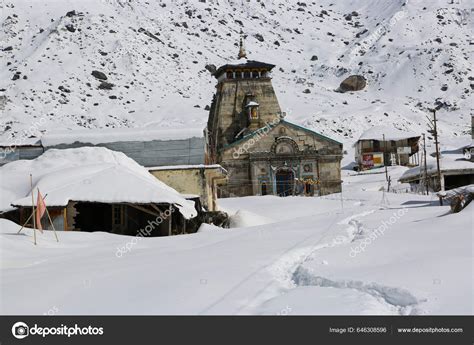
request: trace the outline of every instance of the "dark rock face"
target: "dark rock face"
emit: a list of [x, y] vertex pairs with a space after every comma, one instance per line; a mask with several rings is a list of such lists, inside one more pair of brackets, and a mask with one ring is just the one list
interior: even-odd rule
[[258, 41], [263, 42], [264, 40], [263, 36], [262, 35], [257, 33], [257, 34], [254, 35], [254, 36]]
[[107, 77], [105, 73], [95, 70], [90, 73], [96, 78], [100, 80], [107, 80]]
[[71, 90], [61, 85], [61, 86], [58, 87], [59, 90], [66, 93], [71, 93]]
[[101, 82], [99, 86], [98, 85], [98, 89], [107, 90], [111, 90], [113, 88], [114, 84], [107, 82], [103, 82], [105, 81]]
[[212, 74], [214, 74], [216, 72], [217, 68], [214, 64], [208, 64], [205, 66], [206, 70], [207, 70]]
[[68, 31], [73, 33], [74, 31], [75, 33], [76, 29], [72, 24], [68, 24], [65, 26]]
[[363, 90], [366, 86], [367, 83], [365, 78], [363, 76], [359, 75], [352, 75], [342, 81], [337, 91], [341, 92], [358, 91]]
[[315, 55], [314, 54], [311, 58], [311, 61], [317, 61], [318, 59], [319, 58]]

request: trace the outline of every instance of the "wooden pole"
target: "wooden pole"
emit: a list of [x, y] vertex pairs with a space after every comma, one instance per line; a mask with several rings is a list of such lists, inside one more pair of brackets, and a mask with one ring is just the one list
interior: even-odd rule
[[425, 135], [423, 132], [423, 146], [424, 164], [424, 179], [426, 191], [426, 195], [429, 195], [429, 182], [427, 172], [427, 167], [426, 148], [426, 144]]
[[58, 243], [59, 241], [55, 228], [49, 213], [48, 209], [46, 207], [46, 212], [51, 225], [53, 229], [54, 234], [57, 241]]
[[173, 235], [172, 234], [172, 207], [170, 203], [169, 208], [170, 213], [169, 218], [169, 236]]
[[386, 146], [385, 135], [383, 134], [384, 151], [383, 155], [383, 159], [385, 171], [386, 181], [387, 181], [388, 185], [387, 191], [389, 191], [390, 185], [388, 182], [389, 182], [388, 173], [385, 157], [386, 157]]
[[32, 213], [27, 219], [20, 229], [17, 233], [18, 234], [19, 234], [31, 218], [33, 215]]
[[36, 246], [36, 222], [35, 211], [34, 200], [33, 191], [34, 193], [32, 178], [32, 174], [30, 174], [30, 182], [31, 190], [32, 208], [33, 225], [34, 235], [34, 243]]
[[[443, 187], [442, 189], [441, 178], [440, 166], [439, 157], [439, 145], [437, 129], [436, 109], [432, 109], [433, 114], [434, 130], [435, 145], [436, 151], [437, 172], [437, 177], [439, 185], [440, 190], [444, 189]], [[441, 206], [443, 205], [443, 201], [441, 196], [439, 196], [439, 201]]]
[[[18, 234], [20, 233], [25, 226], [29, 221], [32, 218], [33, 214], [31, 214], [24, 223], [20, 229], [17, 233]], [[46, 194], [43, 198], [43, 200], [45, 200], [48, 194]]]

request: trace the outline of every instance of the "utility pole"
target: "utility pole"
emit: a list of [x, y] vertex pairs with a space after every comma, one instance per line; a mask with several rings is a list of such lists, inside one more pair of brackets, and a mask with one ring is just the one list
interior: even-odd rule
[[[383, 159], [385, 171], [386, 180], [387, 182], [389, 181], [387, 168], [386, 161], [385, 156], [386, 158], [386, 147], [385, 134], [383, 134], [383, 140], [384, 146]], [[390, 185], [388, 185], [388, 190], [390, 187]]]
[[[437, 168], [437, 175], [438, 183], [440, 190], [440, 191], [445, 188], [442, 188], [441, 179], [440, 164], [439, 157], [440, 159], [439, 149], [439, 145], [437, 128], [436, 109], [430, 109], [433, 114], [433, 133], [435, 141], [436, 156]], [[441, 207], [443, 205], [443, 201], [441, 195], [439, 198], [440, 203]]]
[[427, 171], [427, 165], [426, 150], [426, 146], [425, 133], [423, 133], [423, 146], [424, 164], [424, 179], [426, 191], [426, 195], [429, 195], [429, 183]]

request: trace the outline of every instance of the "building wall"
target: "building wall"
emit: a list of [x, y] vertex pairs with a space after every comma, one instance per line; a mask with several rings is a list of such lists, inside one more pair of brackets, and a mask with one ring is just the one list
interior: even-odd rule
[[88, 146], [92, 146], [105, 147], [114, 151], [122, 152], [137, 162], [137, 163], [146, 167], [172, 165], [195, 164], [204, 164], [204, 159], [205, 143], [203, 138], [194, 137], [189, 139], [177, 140], [168, 140], [164, 141], [158, 140], [148, 141], [114, 142], [95, 145], [84, 143], [76, 142], [72, 144], [63, 144], [45, 148], [46, 149], [61, 149], [74, 148]]
[[10, 162], [18, 160], [23, 160], [23, 159], [27, 160], [34, 159], [40, 156], [44, 151], [43, 147], [39, 146], [22, 146], [24, 147], [18, 146], [13, 146], [11, 147], [0, 147], [0, 166], [1, 166]]
[[204, 207], [210, 211], [217, 211], [217, 184], [219, 180], [224, 178], [224, 175], [220, 169], [214, 169], [196, 168], [194, 169], [184, 169], [162, 170], [151, 170], [150, 173], [164, 183], [183, 194], [192, 194], [200, 196]]
[[199, 169], [183, 169], [179, 170], [153, 170], [149, 172], [164, 183], [178, 191], [180, 193], [185, 194], [189, 194], [202, 195], [202, 177], [200, 173]]
[[121, 141], [95, 145], [88, 143], [77, 142], [70, 144], [64, 144], [47, 147], [18, 147], [10, 152], [10, 148], [6, 147], [0, 147], [0, 166], [9, 162], [24, 159], [29, 160], [37, 158], [45, 151], [51, 149], [65, 149], [89, 146], [105, 147], [114, 151], [122, 152], [137, 162], [137, 163], [146, 167], [173, 165], [196, 164], [205, 164], [205, 141], [204, 137], [194, 137], [189, 139], [177, 140], [169, 140], [163, 141], [159, 140], [147, 141], [140, 141], [138, 137], [136, 141], [129, 141], [125, 142]]

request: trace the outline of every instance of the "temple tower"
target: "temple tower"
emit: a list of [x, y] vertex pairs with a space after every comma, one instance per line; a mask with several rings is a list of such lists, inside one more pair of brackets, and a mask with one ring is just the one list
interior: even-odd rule
[[247, 59], [247, 55], [242, 37], [241, 36], [237, 59], [219, 67], [213, 75], [217, 79], [216, 92], [211, 107], [207, 126], [208, 152], [208, 161], [212, 163], [218, 161], [218, 153], [224, 147], [240, 139], [247, 134], [279, 118], [282, 113], [271, 80], [271, 71], [276, 65]]

